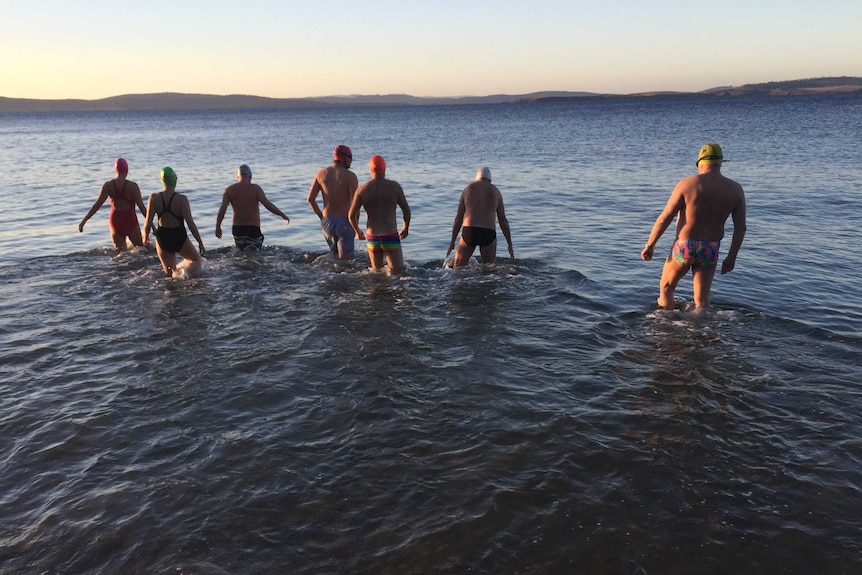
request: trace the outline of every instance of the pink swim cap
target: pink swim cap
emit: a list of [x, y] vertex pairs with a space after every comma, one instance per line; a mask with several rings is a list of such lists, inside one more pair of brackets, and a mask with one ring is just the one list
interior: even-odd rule
[[344, 159], [352, 159], [352, 153], [349, 147], [342, 145], [337, 145], [333, 151], [333, 157], [335, 160]]
[[383, 157], [379, 155], [375, 155], [371, 157], [369, 164], [370, 170], [372, 174], [380, 174], [385, 173], [386, 167], [386, 163]]
[[126, 160], [122, 158], [118, 158], [115, 163], [115, 167], [116, 171], [120, 174], [128, 174], [128, 165]]

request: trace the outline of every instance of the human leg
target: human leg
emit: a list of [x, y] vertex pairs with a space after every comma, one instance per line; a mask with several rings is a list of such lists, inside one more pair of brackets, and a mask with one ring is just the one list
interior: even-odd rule
[[352, 259], [355, 250], [354, 243], [354, 238], [352, 234], [352, 228], [350, 231], [351, 235], [342, 235], [337, 242], [337, 257], [343, 260]]
[[136, 225], [131, 231], [128, 237], [132, 244], [137, 247], [143, 246], [143, 240], [141, 231], [140, 227]]
[[387, 252], [386, 255], [386, 259], [390, 269], [393, 274], [399, 274], [403, 272], [403, 254], [402, 249], [398, 248]]
[[335, 233], [333, 219], [330, 217], [323, 217], [320, 222], [322, 234], [328, 246], [331, 253], [334, 257], [338, 257], [339, 251], [338, 238]]
[[691, 266], [687, 264], [681, 264], [674, 260], [672, 256], [668, 256], [665, 262], [660, 283], [660, 294], [658, 300], [658, 305], [665, 309], [674, 309], [674, 295], [675, 289], [679, 281], [687, 272]]
[[480, 252], [482, 259], [483, 263], [490, 264], [495, 263], [497, 242], [496, 239], [489, 244], [480, 247]]
[[174, 253], [162, 249], [161, 245], [157, 242], [156, 245], [156, 251], [163, 269], [163, 271], [167, 277], [171, 277], [176, 268], [176, 258]]
[[385, 258], [385, 254], [381, 251], [376, 250], [370, 247], [368, 249], [368, 254], [372, 269], [378, 270], [384, 267]]
[[112, 229], [111, 232], [111, 236], [112, 242], [115, 248], [119, 252], [126, 250], [126, 236]]
[[473, 254], [475, 247], [468, 244], [464, 241], [463, 237], [461, 237], [457, 246], [453, 263], [453, 267], [461, 267], [468, 264]]
[[692, 267], [693, 291], [695, 304], [697, 308], [709, 309], [709, 298], [711, 287], [716, 269], [716, 264], [710, 265], [700, 265]]

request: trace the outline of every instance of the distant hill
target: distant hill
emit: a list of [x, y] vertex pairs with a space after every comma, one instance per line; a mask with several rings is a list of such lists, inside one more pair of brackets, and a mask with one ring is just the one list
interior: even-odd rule
[[829, 77], [825, 78], [819, 78], [771, 82], [755, 84], [748, 84], [737, 87], [718, 87], [700, 92], [706, 94], [730, 96], [749, 95], [767, 95], [774, 96], [803, 95], [829, 93], [845, 93], [862, 91], [862, 77]]
[[546, 91], [517, 95], [464, 96], [460, 97], [417, 97], [404, 94], [331, 96], [314, 98], [272, 98], [249, 95], [217, 95], [170, 93], [142, 94], [129, 94], [94, 100], [72, 99], [53, 100], [23, 99], [0, 97], [0, 112], [128, 111], [159, 110], [219, 110], [343, 106], [400, 105], [418, 106], [447, 104], [452, 105], [521, 103], [555, 101], [591, 97], [641, 97], [698, 94], [712, 96], [766, 95], [775, 96], [832, 93], [862, 92], [862, 77], [832, 77], [713, 88], [696, 93], [680, 92], [655, 92], [623, 95], [586, 92]]
[[0, 98], [0, 112], [44, 112], [99, 111], [172, 110], [213, 110], [348, 106], [396, 105], [485, 104], [496, 104], [513, 102], [523, 98], [533, 99], [554, 95], [587, 95], [583, 92], [539, 92], [522, 96], [503, 95], [450, 97], [417, 97], [403, 94], [330, 96], [315, 98], [272, 98], [248, 95], [218, 95], [167, 93], [145, 94], [129, 94], [94, 100], [73, 99], [53, 100]]

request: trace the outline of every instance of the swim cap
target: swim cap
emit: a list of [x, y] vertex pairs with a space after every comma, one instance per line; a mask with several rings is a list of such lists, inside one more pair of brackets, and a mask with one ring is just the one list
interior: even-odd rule
[[697, 166], [701, 161], [708, 165], [721, 164], [723, 160], [723, 153], [721, 147], [716, 143], [708, 143], [701, 148], [699, 152], [696, 164]]
[[251, 170], [249, 166], [245, 164], [242, 164], [238, 169], [240, 175], [247, 176], [251, 176], [252, 174]]
[[483, 167], [478, 169], [476, 175], [476, 180], [478, 181], [484, 179], [491, 181], [491, 170], [487, 167]]
[[333, 151], [333, 158], [336, 160], [348, 158], [348, 159], [352, 159], [352, 153], [349, 147], [342, 145], [337, 145]]
[[122, 158], [118, 158], [115, 163], [115, 168], [118, 174], [128, 174], [128, 164], [126, 160]]
[[177, 181], [177, 175], [174, 170], [170, 167], [165, 167], [161, 169], [160, 177], [161, 181], [169, 185], [176, 185]]
[[375, 155], [371, 157], [369, 164], [370, 170], [372, 174], [380, 174], [385, 173], [386, 167], [386, 163], [383, 157], [379, 155]]

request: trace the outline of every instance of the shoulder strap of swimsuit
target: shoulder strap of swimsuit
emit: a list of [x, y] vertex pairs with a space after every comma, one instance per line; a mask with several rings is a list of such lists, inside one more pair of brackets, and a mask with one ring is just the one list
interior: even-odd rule
[[[176, 196], [176, 192], [174, 192], [168, 202], [167, 206], [165, 206], [165, 211], [168, 211], [172, 215], [179, 221], [182, 223], [184, 220], [183, 216], [177, 214], [171, 209], [171, 205], [173, 200]], [[163, 202], [164, 205], [164, 199]]]

